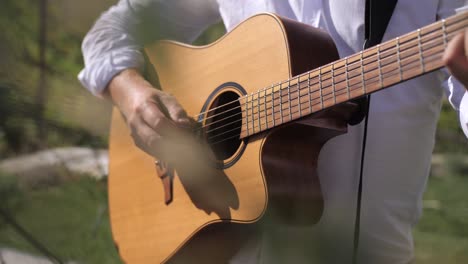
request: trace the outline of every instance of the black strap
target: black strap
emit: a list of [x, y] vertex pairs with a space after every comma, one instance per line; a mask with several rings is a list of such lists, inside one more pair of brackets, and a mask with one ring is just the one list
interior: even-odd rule
[[[397, 2], [397, 0], [366, 0], [365, 13], [365, 40], [363, 48], [366, 49], [373, 46], [377, 45], [381, 42], [389, 22], [392, 15]], [[367, 110], [366, 108], [368, 104], [367, 97], [363, 97], [355, 100], [355, 101], [359, 106], [359, 110], [353, 115], [349, 121], [349, 125], [356, 125], [360, 123], [366, 116]]]
[[[380, 43], [381, 42], [397, 2], [397, 0], [366, 0], [365, 13], [365, 38], [364, 49], [371, 47]], [[365, 118], [363, 137], [362, 149], [360, 167], [359, 183], [358, 188], [357, 203], [354, 234], [354, 239], [353, 258], [352, 263], [357, 264], [357, 252], [359, 244], [360, 223], [362, 191], [363, 183], [363, 174], [365, 155], [367, 137], [369, 109], [370, 105], [371, 96], [367, 95], [367, 102], [360, 105], [366, 105], [364, 110], [366, 119]]]
[[365, 43], [364, 48], [368, 48], [378, 44], [381, 42], [389, 22], [392, 15], [397, 2], [397, 0], [366, 0], [365, 15]]

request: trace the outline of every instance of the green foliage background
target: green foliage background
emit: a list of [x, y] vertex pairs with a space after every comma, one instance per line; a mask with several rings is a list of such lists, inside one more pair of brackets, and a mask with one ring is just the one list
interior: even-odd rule
[[[39, 33], [39, 0], [3, 0], [0, 4], [0, 55], [1, 59], [0, 68], [0, 158], [33, 151], [38, 149], [40, 145], [45, 145], [50, 147], [71, 145], [106, 146], [107, 128], [109, 120], [110, 106], [107, 102], [94, 98], [80, 86], [76, 78], [83, 65], [80, 47], [84, 33], [93, 21], [80, 22], [78, 17], [75, 21], [67, 21], [66, 12], [68, 4], [77, 4], [73, 1], [48, 1], [46, 61], [46, 71], [47, 103], [45, 107], [45, 116], [48, 134], [47, 142], [38, 142], [38, 132], [35, 124], [38, 117], [37, 94], [39, 75], [39, 49], [38, 45]], [[81, 24], [82, 28], [77, 27], [74, 23]], [[94, 113], [103, 113], [98, 116]]]

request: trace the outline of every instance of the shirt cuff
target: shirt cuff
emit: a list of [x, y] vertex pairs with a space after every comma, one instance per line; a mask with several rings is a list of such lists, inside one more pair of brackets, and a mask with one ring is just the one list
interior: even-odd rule
[[122, 50], [114, 50], [98, 59], [93, 60], [93, 62], [85, 67], [78, 75], [78, 78], [82, 85], [92, 93], [97, 96], [101, 96], [106, 87], [113, 77], [125, 69], [134, 68], [140, 70], [141, 73], [144, 68], [144, 58], [141, 52], [138, 50], [120, 49]]
[[460, 103], [459, 112], [460, 124], [462, 129], [465, 134], [465, 135], [468, 139], [468, 92], [465, 92], [465, 93]]

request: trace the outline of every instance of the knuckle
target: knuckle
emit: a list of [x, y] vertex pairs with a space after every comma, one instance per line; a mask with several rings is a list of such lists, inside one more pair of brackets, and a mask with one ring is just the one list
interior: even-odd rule
[[145, 110], [146, 107], [145, 104], [139, 104], [135, 105], [133, 109], [133, 113], [138, 114], [136, 115], [141, 115]]
[[143, 115], [152, 114], [157, 114], [159, 111], [159, 107], [154, 102], [150, 101], [146, 101], [142, 103], [135, 106], [134, 109], [134, 113], [141, 116]]
[[131, 136], [133, 140], [133, 141], [138, 147], [142, 148], [143, 145], [142, 138], [136, 129], [131, 131]]
[[160, 99], [166, 103], [167, 104], [172, 104], [177, 103], [177, 101], [175, 97], [171, 94], [168, 93], [164, 93], [164, 94], [160, 96]]
[[148, 103], [143, 106], [141, 112], [139, 113], [142, 118], [148, 122], [151, 123], [155, 120], [156, 120], [160, 119], [163, 115], [158, 105], [152, 103]]
[[176, 110], [175, 108], [174, 115], [179, 118], [186, 117], [187, 115], [185, 110], [181, 108], [177, 108]]
[[443, 56], [442, 60], [444, 65], [449, 66], [450, 66], [451, 60], [447, 53], [446, 52]]
[[444, 54], [442, 60], [444, 64], [445, 65], [450, 67], [454, 65], [455, 63], [455, 55], [452, 50], [448, 49]]
[[139, 122], [135, 119], [137, 118], [131, 118], [133, 119], [129, 119], [128, 122], [127, 126], [130, 131], [130, 134], [132, 138], [139, 138], [140, 136], [139, 126]]
[[152, 147], [156, 147], [157, 145], [157, 139], [155, 135], [149, 135], [145, 140], [146, 145]]
[[170, 97], [174, 97], [172, 93], [168, 92], [164, 92], [163, 94], [167, 97], [170, 98]]
[[144, 149], [144, 144], [142, 144], [142, 142], [140, 140], [134, 139], [134, 143], [138, 148], [143, 149]]
[[135, 145], [141, 149], [143, 149], [144, 145], [142, 140], [141, 138], [136, 131], [132, 131], [132, 138]]
[[152, 127], [156, 130], [160, 130], [163, 126], [164, 122], [163, 118], [156, 118], [153, 120]]

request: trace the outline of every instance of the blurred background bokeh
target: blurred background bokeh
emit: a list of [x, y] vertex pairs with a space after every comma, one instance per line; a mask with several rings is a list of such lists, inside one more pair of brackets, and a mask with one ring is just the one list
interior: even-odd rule
[[[114, 4], [117, 0], [1, 0], [0, 5], [0, 263], [121, 263], [112, 242], [107, 203], [107, 146], [111, 107], [107, 101], [93, 97], [77, 81], [76, 76], [83, 66], [80, 47], [82, 38], [102, 11]], [[459, 128], [457, 115], [446, 102], [442, 108], [433, 160], [433, 165], [425, 196], [423, 217], [415, 229], [416, 263], [468, 263], [468, 142]], [[224, 28], [220, 24], [209, 29], [197, 40], [197, 44], [209, 43], [223, 34]]]

